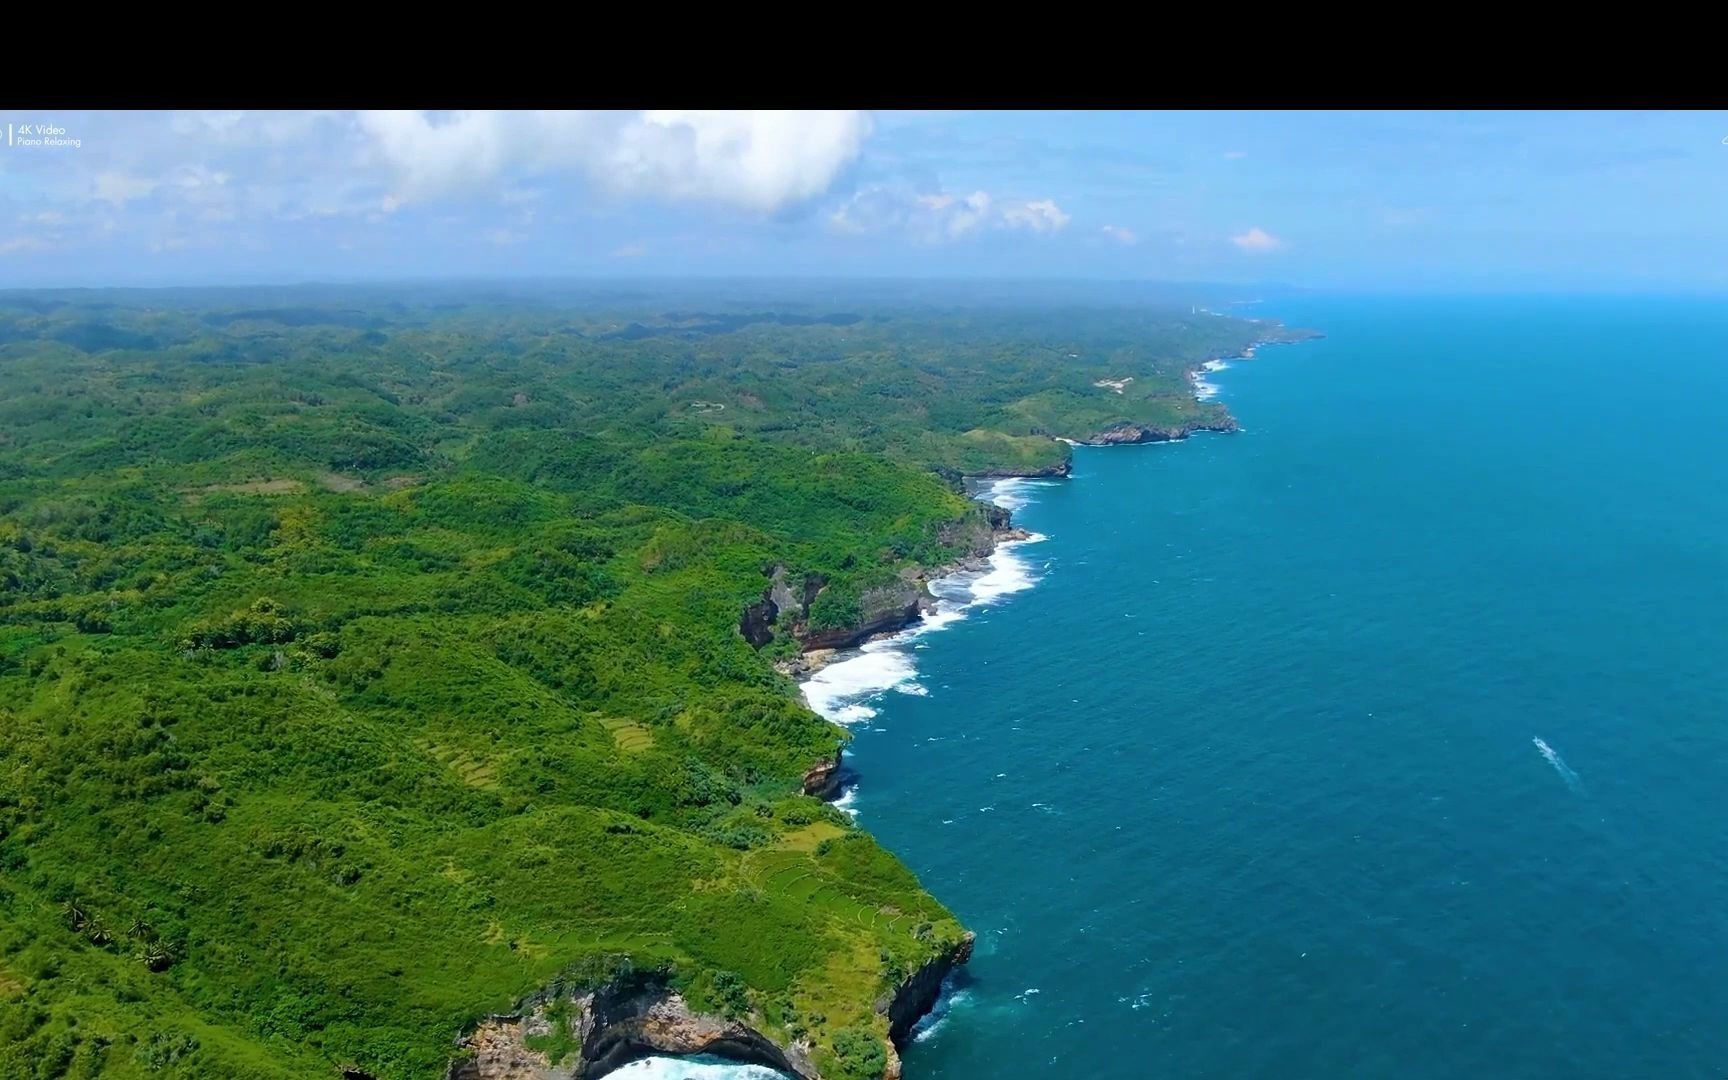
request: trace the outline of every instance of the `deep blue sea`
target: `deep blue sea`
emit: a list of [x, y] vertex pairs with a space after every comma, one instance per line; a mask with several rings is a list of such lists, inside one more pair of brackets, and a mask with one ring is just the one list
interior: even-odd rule
[[1709, 1078], [1728, 1077], [1728, 303], [1651, 299], [1326, 298], [1244, 310], [1323, 330], [1325, 340], [1271, 348], [1208, 377], [1245, 430], [1159, 446], [1078, 449], [1070, 481], [1008, 484], [993, 494], [1044, 540], [1005, 551], [969, 607], [828, 673], [812, 700], [855, 725], [853, 810], [980, 938], [969, 971], [905, 1055], [908, 1080], [1007, 1078]]

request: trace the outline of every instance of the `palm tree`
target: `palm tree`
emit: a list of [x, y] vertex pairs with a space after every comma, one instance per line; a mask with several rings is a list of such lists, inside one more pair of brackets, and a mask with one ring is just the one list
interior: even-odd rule
[[63, 903], [61, 911], [71, 929], [77, 930], [82, 927], [88, 918], [88, 914], [80, 903], [74, 898], [69, 898]]
[[140, 953], [138, 958], [150, 971], [157, 972], [164, 971], [173, 964], [176, 958], [168, 948], [160, 944], [150, 944]]

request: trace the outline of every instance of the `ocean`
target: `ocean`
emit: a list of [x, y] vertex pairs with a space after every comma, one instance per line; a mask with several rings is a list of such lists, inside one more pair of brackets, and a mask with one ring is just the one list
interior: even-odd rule
[[[1244, 429], [1165, 445], [1078, 449], [1069, 481], [1008, 481], [987, 492], [1039, 538], [1001, 551], [982, 580], [947, 582], [942, 614], [823, 672], [805, 690], [815, 708], [855, 729], [847, 807], [979, 935], [975, 957], [904, 1054], [908, 1080], [1012, 1078], [1723, 1078], [1728, 1065], [1728, 306], [1695, 299], [1330, 297], [1243, 309], [1323, 331], [1324, 340], [1269, 348], [1205, 377]], [[721, 1065], [638, 1065], [641, 1075], [761, 1076]]]

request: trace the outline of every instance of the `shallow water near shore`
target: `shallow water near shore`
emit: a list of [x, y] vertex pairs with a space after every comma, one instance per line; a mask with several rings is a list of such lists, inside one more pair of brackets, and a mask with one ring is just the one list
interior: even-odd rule
[[1691, 299], [1345, 299], [1280, 303], [1266, 313], [1328, 334], [1205, 374], [1245, 429], [1171, 445], [1077, 449], [1072, 480], [1012, 486], [1017, 523], [1048, 538], [1010, 552], [1030, 585], [874, 651], [898, 665], [894, 679], [818, 699], [830, 716], [850, 708], [858, 818], [980, 936], [970, 969], [903, 1055], [910, 1080], [1012, 1077], [1721, 1077], [1728, 1066], [1728, 833], [1721, 825], [1728, 766], [1728, 306]]

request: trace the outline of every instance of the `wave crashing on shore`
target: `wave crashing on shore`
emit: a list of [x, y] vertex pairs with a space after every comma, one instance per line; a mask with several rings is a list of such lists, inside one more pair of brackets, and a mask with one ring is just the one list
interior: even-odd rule
[[[876, 716], [872, 702], [888, 691], [920, 695], [928, 692], [919, 682], [914, 653], [920, 638], [949, 627], [975, 609], [994, 604], [1037, 583], [1041, 572], [1022, 552], [1025, 547], [1046, 539], [1035, 533], [1028, 539], [1000, 543], [989, 558], [984, 571], [961, 572], [932, 581], [929, 588], [937, 598], [936, 609], [908, 628], [893, 635], [864, 644], [855, 654], [825, 666], [802, 684], [805, 700], [815, 712], [839, 724], [863, 724]], [[1039, 482], [1020, 478], [998, 479], [979, 497], [1011, 512], [1027, 505]]]
[[1229, 366], [1225, 361], [1214, 359], [1203, 364], [1199, 370], [1191, 373], [1190, 377], [1192, 381], [1196, 400], [1203, 401], [1210, 400], [1218, 395], [1219, 387], [1206, 379], [1206, 375], [1220, 371], [1227, 370]]

